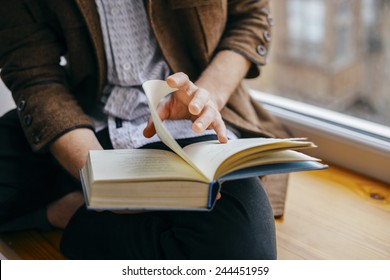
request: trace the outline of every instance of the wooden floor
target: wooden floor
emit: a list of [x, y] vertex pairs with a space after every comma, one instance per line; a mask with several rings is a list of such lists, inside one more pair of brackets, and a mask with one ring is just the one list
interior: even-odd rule
[[43, 232], [31, 230], [29, 231], [10, 233], [0, 235], [0, 258], [18, 260], [16, 259], [33, 260], [62, 260], [64, 258], [59, 249], [60, 241], [62, 232], [58, 230], [49, 232]]
[[388, 184], [380, 183], [346, 171], [342, 169], [331, 166], [328, 170], [307, 172], [292, 174], [290, 179], [284, 218], [276, 222], [278, 246], [278, 259], [330, 259], [334, 260], [345, 259], [390, 259], [390, 188]]
[[[285, 213], [284, 218], [276, 221], [278, 248], [278, 259], [330, 259], [334, 260], [343, 259], [390, 259], [390, 185], [380, 183], [341, 169], [332, 166], [327, 170], [296, 173], [291, 175], [289, 183]], [[62, 259], [63, 257], [58, 249], [61, 232], [42, 233], [34, 231], [28, 231], [15, 234], [4, 234], [0, 236], [0, 258], [17, 259]]]

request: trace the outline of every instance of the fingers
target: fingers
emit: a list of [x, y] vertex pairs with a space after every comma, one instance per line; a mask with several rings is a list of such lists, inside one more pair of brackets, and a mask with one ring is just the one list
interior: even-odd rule
[[[178, 99], [179, 98], [185, 97], [184, 103], [188, 104], [188, 108], [189, 112], [193, 115], [199, 115], [210, 100], [210, 93], [206, 90], [202, 88], [197, 87], [189, 78], [185, 73], [179, 72], [168, 77], [166, 80], [169, 86], [179, 89], [179, 94], [177, 94]], [[185, 95], [180, 94], [183, 91]]]
[[[185, 73], [179, 72], [168, 77], [166, 80], [169, 86], [178, 89], [174, 96], [176, 96], [171, 100], [179, 100], [179, 102], [175, 102], [171, 104], [170, 108], [165, 108], [168, 113], [169, 110], [169, 118], [175, 119], [175, 113], [172, 113], [177, 104], [186, 104], [186, 109], [192, 116], [191, 118], [193, 122], [192, 128], [195, 132], [200, 133], [204, 132], [207, 129], [214, 129], [217, 134], [218, 138], [221, 143], [227, 143], [226, 128], [219, 111], [215, 103], [211, 98], [210, 93], [205, 89], [197, 87], [189, 78]], [[150, 131], [153, 132], [152, 128], [150, 125]], [[184, 114], [181, 110], [181, 114]]]
[[220, 114], [215, 108], [212, 104], [208, 103], [203, 109], [201, 113], [194, 117], [193, 118], [193, 130], [196, 132], [200, 133], [209, 128], [213, 125], [215, 121], [218, 122], [221, 120]]
[[178, 72], [170, 76], [166, 79], [166, 81], [170, 87], [177, 88], [182, 91], [184, 91], [187, 95], [188, 96], [192, 95], [198, 88], [189, 78], [186, 74], [182, 72]]
[[201, 88], [198, 88], [193, 94], [193, 96], [188, 106], [189, 112], [193, 115], [199, 115], [205, 107], [208, 102], [209, 102], [210, 98], [209, 92]]
[[217, 134], [218, 139], [220, 143], [227, 143], [228, 141], [227, 135], [226, 132], [226, 127], [224, 122], [223, 121], [221, 115], [220, 118], [218, 122], [216, 121], [212, 124], [213, 126], [213, 128]]
[[189, 78], [185, 73], [180, 72], [174, 74], [170, 76], [166, 79], [167, 82], [170, 87], [178, 88], [180, 92], [184, 92], [184, 95], [180, 94], [178, 96], [184, 103], [188, 104], [188, 108], [189, 112], [193, 115], [197, 115], [201, 113], [206, 103], [209, 101], [210, 97], [209, 93], [205, 90], [197, 87]]
[[201, 114], [200, 114], [198, 118], [194, 120], [192, 127], [193, 130], [198, 133], [202, 133], [203, 132], [207, 129], [213, 129], [216, 133], [218, 137], [219, 142], [224, 143], [228, 141], [226, 134], [226, 127], [224, 122], [219, 112], [213, 107], [215, 106], [206, 106]]

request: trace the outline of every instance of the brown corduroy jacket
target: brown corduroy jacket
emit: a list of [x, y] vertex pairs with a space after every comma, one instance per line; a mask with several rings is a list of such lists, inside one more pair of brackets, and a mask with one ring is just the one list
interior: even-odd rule
[[[0, 13], [0, 64], [2, 79], [12, 92], [19, 111], [21, 123], [28, 141], [35, 152], [43, 150], [53, 141], [66, 132], [79, 127], [93, 128], [88, 114], [94, 107], [104, 87], [106, 76], [105, 56], [99, 18], [94, 0], [13, 0], [2, 2]], [[164, 56], [173, 72], [186, 72], [194, 82], [218, 50], [229, 49], [242, 54], [254, 63], [247, 77], [253, 77], [259, 74], [258, 67], [265, 64], [271, 35], [272, 18], [269, 12], [267, 0], [252, 1], [202, 0], [146, 0], [145, 5], [150, 24]], [[250, 98], [247, 92], [240, 85], [232, 96], [226, 107], [221, 112], [225, 121], [237, 129], [245, 136], [277, 136], [282, 137], [287, 135], [281, 125], [260, 106]], [[66, 66], [60, 66], [60, 57], [65, 57], [68, 62]]]

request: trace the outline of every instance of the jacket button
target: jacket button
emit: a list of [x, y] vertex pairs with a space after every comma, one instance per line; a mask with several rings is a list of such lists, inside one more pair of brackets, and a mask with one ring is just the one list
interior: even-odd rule
[[270, 26], [274, 26], [274, 20], [272, 16], [273, 15], [268, 14], [270, 15], [267, 15], [267, 21]]
[[26, 101], [25, 100], [21, 100], [19, 103], [17, 110], [20, 112], [21, 112], [25, 109], [26, 105]]
[[39, 143], [41, 139], [39, 135], [34, 133], [32, 135], [32, 140], [34, 144], [35, 144]]
[[271, 35], [269, 31], [265, 31], [263, 34], [264, 39], [268, 42], [270, 42], [272, 38]]
[[266, 56], [267, 52], [267, 50], [265, 46], [260, 44], [260, 45], [257, 46], [257, 50], [258, 54], [262, 56]]
[[32, 121], [32, 116], [28, 114], [29, 115], [25, 115], [23, 121], [25, 125], [26, 127], [27, 125], [27, 127], [31, 125]]

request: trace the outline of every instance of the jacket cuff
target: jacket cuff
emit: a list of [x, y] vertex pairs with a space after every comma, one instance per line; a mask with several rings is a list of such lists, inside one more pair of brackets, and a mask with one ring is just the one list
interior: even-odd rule
[[21, 125], [27, 140], [34, 152], [44, 152], [48, 150], [48, 145], [62, 135], [71, 130], [82, 127], [93, 129], [93, 123], [89, 116], [85, 114], [76, 101], [68, 92], [65, 86], [54, 83], [47, 85], [39, 85], [27, 88], [14, 93], [14, 96]]
[[218, 47], [218, 50], [231, 50], [242, 55], [253, 63], [245, 78], [253, 78], [259, 76], [260, 72], [260, 67], [266, 65], [268, 61], [269, 50], [272, 39], [272, 27], [274, 24], [273, 17], [269, 12], [268, 8], [264, 7], [256, 11], [256, 15], [249, 19], [237, 20], [225, 33]]

